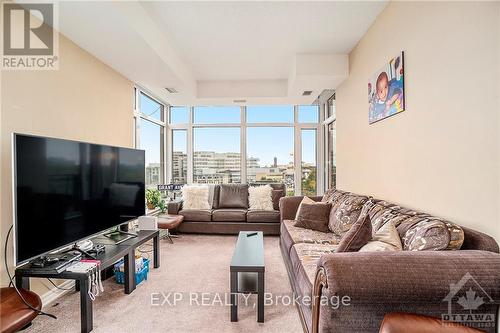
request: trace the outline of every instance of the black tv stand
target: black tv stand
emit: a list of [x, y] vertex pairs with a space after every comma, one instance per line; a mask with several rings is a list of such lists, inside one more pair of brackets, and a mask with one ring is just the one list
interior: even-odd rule
[[[128, 242], [118, 245], [106, 237], [97, 237], [92, 240], [94, 244], [100, 244], [106, 246], [106, 251], [100, 253], [94, 256], [100, 261], [100, 269], [103, 270], [114, 265], [119, 259], [124, 258], [124, 290], [125, 294], [131, 294], [136, 287], [135, 274], [135, 252], [137, 248], [148, 241], [153, 240], [153, 252], [152, 259], [154, 268], [160, 267], [159, 234], [159, 230], [139, 230], [136, 237], [132, 237]], [[30, 289], [29, 277], [47, 278], [66, 279], [75, 280], [77, 289], [80, 293], [80, 306], [81, 328], [81, 333], [88, 333], [92, 331], [93, 327], [93, 303], [88, 293], [90, 273], [80, 273], [63, 270], [59, 272], [53, 270], [33, 269], [29, 263], [16, 269], [15, 274], [17, 288]]]
[[115, 244], [119, 244], [123, 242], [132, 238], [137, 237], [137, 234], [124, 231], [118, 228], [113, 231], [103, 234], [103, 236], [107, 237], [115, 242]]

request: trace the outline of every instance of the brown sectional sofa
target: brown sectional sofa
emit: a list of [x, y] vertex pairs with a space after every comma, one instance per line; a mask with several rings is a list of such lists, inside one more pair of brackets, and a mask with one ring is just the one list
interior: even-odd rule
[[186, 233], [232, 234], [237, 234], [241, 231], [263, 231], [265, 235], [279, 235], [280, 229], [280, 221], [279, 200], [287, 193], [284, 184], [269, 184], [273, 189], [273, 206], [277, 209], [271, 210], [250, 210], [248, 200], [248, 187], [256, 185], [236, 184], [223, 184], [221, 185], [209, 185], [209, 200], [211, 204], [211, 209], [202, 210], [182, 209], [182, 202], [168, 204], [168, 210], [169, 214], [179, 214], [184, 216], [184, 221], [177, 228], [179, 232]]
[[[300, 303], [298, 307], [305, 332], [378, 332], [384, 315], [389, 312], [406, 312], [426, 315], [440, 318], [449, 311], [449, 305], [445, 298], [451, 293], [450, 286], [460, 285], [460, 281], [466, 281], [462, 288], [472, 286], [485, 303], [472, 313], [482, 313], [493, 314], [493, 322], [486, 322], [491, 326], [480, 328], [487, 332], [495, 332], [498, 325], [498, 312], [500, 301], [500, 257], [498, 244], [492, 237], [477, 231], [463, 227], [448, 230], [462, 236], [459, 240], [450, 238], [449, 242], [463, 242], [459, 250], [424, 251], [364, 252], [334, 253], [340, 237], [331, 232], [326, 233], [295, 227], [293, 221], [303, 196], [281, 198], [280, 204], [281, 224], [280, 246], [294, 292], [299, 297], [312, 297], [313, 301], [309, 304], [305, 302]], [[371, 204], [379, 203], [386, 211], [367, 210], [373, 225], [380, 224], [384, 217], [390, 216], [393, 221], [411, 221], [416, 219], [436, 221], [441, 219], [379, 200], [366, 198]], [[349, 306], [333, 306], [320, 303], [321, 298], [341, 297], [350, 296]], [[340, 191], [329, 191], [327, 198], [313, 197], [315, 201], [335, 201], [348, 193]], [[453, 296], [450, 303], [452, 313], [470, 313], [458, 304], [458, 295], [463, 295], [463, 289], [460, 294]], [[473, 285], [476, 281], [488, 295], [483, 295], [478, 287]]]

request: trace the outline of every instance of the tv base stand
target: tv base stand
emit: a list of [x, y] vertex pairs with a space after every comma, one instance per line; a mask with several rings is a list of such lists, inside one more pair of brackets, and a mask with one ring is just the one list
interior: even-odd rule
[[137, 236], [137, 234], [121, 230], [117, 228], [116, 230], [103, 234], [103, 236], [107, 237], [115, 242], [115, 244], [119, 244]]

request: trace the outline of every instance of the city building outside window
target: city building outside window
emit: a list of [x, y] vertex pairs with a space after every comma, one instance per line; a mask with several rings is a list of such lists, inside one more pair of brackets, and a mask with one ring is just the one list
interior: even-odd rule
[[136, 146], [146, 151], [146, 182], [148, 189], [164, 183], [185, 184], [256, 183], [285, 183], [288, 195], [317, 195], [317, 160], [319, 117], [319, 109], [318, 105], [296, 106], [283, 105], [271, 106], [169, 106], [139, 89], [136, 93]]

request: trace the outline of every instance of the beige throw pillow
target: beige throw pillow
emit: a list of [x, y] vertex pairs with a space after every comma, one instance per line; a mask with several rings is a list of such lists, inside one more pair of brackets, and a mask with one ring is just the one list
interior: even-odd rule
[[387, 251], [402, 251], [402, 246], [398, 231], [397, 230], [393, 223], [386, 223], [377, 231], [370, 242], [369, 242], [360, 249], [359, 252]]
[[208, 186], [190, 185], [184, 185], [181, 190], [182, 193], [183, 209], [210, 209], [211, 207], [209, 200], [209, 191]]
[[295, 218], [295, 220], [297, 220], [299, 216], [302, 204], [314, 204], [317, 202], [306, 196], [304, 196], [304, 197], [299, 205]]
[[272, 192], [272, 188], [269, 184], [264, 186], [251, 186], [248, 188], [249, 196], [249, 210], [268, 210], [273, 211]]

